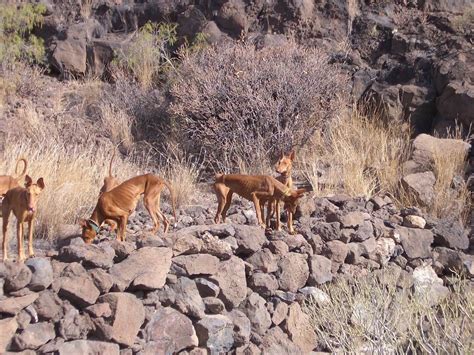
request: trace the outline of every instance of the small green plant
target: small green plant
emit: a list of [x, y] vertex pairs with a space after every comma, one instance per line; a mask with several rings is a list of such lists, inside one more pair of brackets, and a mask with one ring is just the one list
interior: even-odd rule
[[0, 7], [0, 63], [3, 68], [7, 68], [16, 62], [20, 60], [28, 62], [41, 62], [44, 58], [45, 53], [43, 40], [35, 36], [31, 33], [34, 28], [41, 25], [43, 20], [43, 14], [47, 8], [42, 4], [35, 5], [31, 4], [24, 4], [19, 6], [3, 4]]
[[176, 33], [177, 24], [169, 23], [153, 24], [148, 22], [137, 32], [136, 37], [126, 50], [117, 54], [117, 64], [122, 68], [130, 72], [140, 84], [144, 88], [150, 88], [159, 74], [166, 71], [170, 68], [174, 67], [170, 53], [169, 48], [175, 44], [177, 40], [177, 31]]

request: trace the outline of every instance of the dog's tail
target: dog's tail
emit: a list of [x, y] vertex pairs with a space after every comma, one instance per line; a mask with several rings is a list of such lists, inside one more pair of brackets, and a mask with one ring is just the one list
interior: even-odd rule
[[171, 185], [170, 183], [163, 179], [163, 182], [164, 184], [168, 189], [170, 193], [172, 207], [174, 220], [175, 220], [175, 226], [177, 222], [176, 213], [176, 202], [174, 190]]
[[14, 178], [17, 182], [21, 180], [26, 174], [28, 164], [26, 158], [25, 158], [22, 157], [17, 160], [15, 169], [15, 173], [17, 173], [19, 165], [19, 163], [22, 161], [24, 163], [24, 167], [22, 173], [16, 177]]
[[113, 177], [112, 172], [112, 167], [113, 163], [116, 153], [116, 149], [114, 149], [113, 153], [109, 166], [109, 177]]

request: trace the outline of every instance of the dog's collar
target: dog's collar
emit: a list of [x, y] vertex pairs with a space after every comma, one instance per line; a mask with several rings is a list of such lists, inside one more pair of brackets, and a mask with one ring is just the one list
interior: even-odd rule
[[288, 186], [283, 192], [284, 195], [288, 197], [291, 196], [291, 190]]
[[87, 221], [90, 227], [97, 233], [99, 233], [100, 228], [98, 224], [93, 220], [92, 219], [88, 219]]

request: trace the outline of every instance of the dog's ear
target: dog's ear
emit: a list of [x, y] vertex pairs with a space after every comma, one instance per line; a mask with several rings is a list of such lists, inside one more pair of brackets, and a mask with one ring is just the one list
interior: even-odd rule
[[42, 177], [38, 179], [36, 183], [38, 186], [39, 187], [43, 190], [45, 187], [44, 180]]
[[293, 149], [289, 154], [289, 158], [293, 161], [295, 158], [295, 152]]
[[87, 227], [88, 225], [87, 221], [84, 219], [80, 219], [79, 224], [81, 227]]
[[27, 187], [31, 186], [33, 182], [31, 177], [28, 175], [26, 175], [25, 178], [25, 187]]

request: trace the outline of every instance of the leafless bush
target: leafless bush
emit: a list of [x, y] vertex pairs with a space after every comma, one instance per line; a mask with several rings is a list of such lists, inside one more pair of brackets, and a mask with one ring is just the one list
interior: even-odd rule
[[111, 104], [103, 103], [100, 105], [101, 117], [101, 121], [106, 133], [107, 133], [109, 139], [116, 145], [120, 144], [128, 151], [132, 148], [134, 141], [132, 130], [133, 118], [128, 115], [125, 111]]
[[262, 172], [268, 164], [281, 150], [304, 144], [315, 131], [330, 123], [344, 104], [348, 86], [347, 78], [334, 66], [329, 65], [326, 55], [316, 49], [307, 49], [292, 43], [276, 48], [266, 48], [259, 50], [247, 43], [236, 43], [217, 47], [209, 47], [185, 56], [176, 76], [171, 79], [171, 89], [172, 103], [169, 111], [177, 117], [176, 131], [190, 141], [187, 148], [202, 149], [214, 168], [224, 171], [233, 171], [237, 165], [248, 172]]

